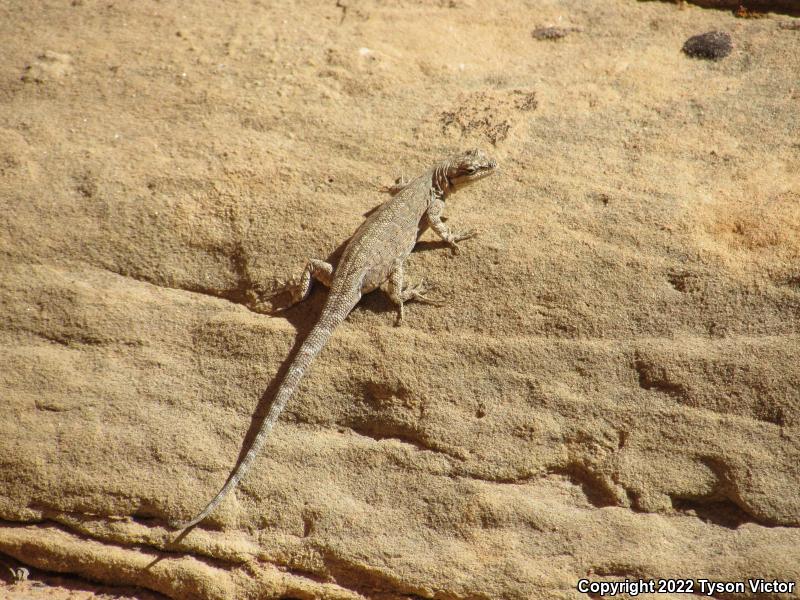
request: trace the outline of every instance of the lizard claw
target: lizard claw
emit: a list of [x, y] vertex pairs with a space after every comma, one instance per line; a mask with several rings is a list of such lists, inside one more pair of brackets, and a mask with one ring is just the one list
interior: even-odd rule
[[403, 294], [410, 300], [416, 301], [425, 304], [440, 306], [444, 304], [444, 300], [430, 298], [424, 294], [433, 289], [424, 278], [417, 283], [406, 287]]
[[431, 298], [423, 295], [419, 295], [414, 298], [415, 301], [425, 304], [436, 306], [442, 306], [446, 304], [444, 300], [436, 298]]
[[458, 233], [453, 236], [453, 241], [458, 242], [478, 236], [478, 231], [475, 229], [470, 229]]
[[472, 238], [478, 235], [478, 231], [475, 229], [470, 229], [458, 233], [452, 234], [448, 242], [453, 255], [458, 254], [460, 250], [456, 243], [464, 240]]
[[431, 290], [432, 288], [424, 278], [414, 283], [410, 283], [403, 288], [403, 295], [410, 297], [421, 294], [425, 294], [426, 292]]

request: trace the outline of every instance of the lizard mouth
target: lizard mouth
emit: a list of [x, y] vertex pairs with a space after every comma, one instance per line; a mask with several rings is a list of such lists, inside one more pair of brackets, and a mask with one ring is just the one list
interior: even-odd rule
[[474, 173], [466, 175], [465, 179], [468, 181], [475, 181], [481, 179], [494, 173], [497, 170], [496, 163], [492, 162], [486, 167], [484, 167]]

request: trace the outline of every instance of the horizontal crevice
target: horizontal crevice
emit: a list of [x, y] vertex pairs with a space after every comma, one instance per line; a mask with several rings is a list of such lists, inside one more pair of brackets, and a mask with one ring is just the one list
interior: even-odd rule
[[28, 572], [27, 581], [31, 581], [38, 587], [37, 582], [46, 586], [63, 588], [76, 595], [87, 592], [103, 597], [107, 596], [122, 600], [169, 600], [169, 597], [144, 587], [125, 585], [117, 585], [97, 582], [73, 572], [55, 572], [34, 567], [0, 552], [0, 564], [3, 568], [0, 577], [0, 581], [5, 581], [10, 584], [14, 583], [7, 568], [18, 569], [21, 564]]
[[482, 594], [457, 595], [442, 589], [437, 590], [433, 596], [421, 588], [417, 588], [391, 575], [376, 568], [371, 569], [359, 564], [351, 562], [329, 553], [323, 553], [323, 560], [328, 570], [331, 574], [336, 584], [370, 599], [385, 599], [397, 600], [401, 598], [406, 598], [418, 600], [436, 598], [436, 600], [490, 600], [490, 596]]
[[[179, 558], [190, 557], [216, 569], [227, 569], [234, 566], [240, 566], [241, 563], [183, 550], [171, 549], [157, 546], [143, 542], [141, 538], [127, 542], [102, 536], [91, 535], [81, 528], [77, 528], [66, 520], [60, 520], [57, 515], [51, 513], [39, 520], [27, 522], [15, 522], [0, 520], [0, 527], [19, 528], [34, 527], [52, 528], [84, 541], [94, 542], [125, 550], [136, 550], [149, 552], [155, 555], [154, 563], [169, 558]], [[77, 521], [84, 520], [98, 521], [102, 517], [94, 517], [88, 519], [82, 515], [69, 514], [70, 519]], [[174, 541], [184, 536], [177, 535]]]
[[691, 497], [671, 496], [673, 508], [678, 512], [696, 517], [706, 522], [730, 529], [736, 529], [742, 525], [750, 523], [768, 528], [779, 527], [792, 527], [792, 525], [781, 525], [755, 516], [730, 499], [724, 498]]
[[605, 577], [617, 577], [623, 579], [649, 579], [650, 577], [641, 569], [631, 565], [624, 565], [611, 563], [611, 564], [593, 567], [590, 571], [595, 575]]
[[[246, 568], [250, 560], [234, 561], [212, 557], [204, 553], [168, 550], [142, 542], [141, 537], [129, 544], [90, 535], [60, 522], [53, 517], [33, 522], [15, 522], [0, 520], [0, 528], [52, 528], [68, 535], [79, 541], [92, 542], [129, 551], [140, 551], [145, 557], [156, 556], [142, 572], [146, 571], [165, 559], [191, 558], [219, 571], [229, 571], [235, 568]], [[66, 580], [88, 582], [88, 586], [77, 586], [73, 589], [89, 589], [102, 591], [106, 587], [115, 592], [115, 596], [130, 590], [131, 595], [138, 600], [161, 600], [170, 597], [154, 591], [146, 586], [110, 586], [103, 580], [99, 583], [92, 583], [91, 580], [76, 573], [67, 561], [63, 571], [59, 571], [57, 576]], [[256, 562], [277, 570], [290, 576], [312, 584], [324, 585], [330, 583], [330, 577], [301, 569], [296, 566], [273, 561], [266, 561], [255, 558]], [[294, 597], [303, 600], [311, 600], [319, 596], [314, 591], [310, 592], [302, 586], [294, 586], [287, 580], [287, 598]], [[23, 560], [8, 557], [7, 561], [10, 566], [23, 564], [30, 573], [50, 573], [51, 571], [31, 566]], [[0, 566], [7, 555], [0, 552]], [[7, 571], [3, 577], [8, 580], [12, 572]], [[179, 538], [185, 537], [181, 534]]]
[[557, 475], [565, 478], [571, 483], [582, 490], [588, 502], [597, 508], [601, 508], [619, 505], [615, 493], [603, 479], [590, 471], [582, 465], [571, 463], [564, 466], [551, 467], [547, 471], [547, 475]]
[[359, 420], [351, 420], [343, 425], [347, 427], [354, 433], [361, 436], [370, 438], [379, 442], [387, 440], [395, 441], [411, 447], [417, 451], [426, 451], [444, 455], [461, 462], [463, 458], [456, 455], [421, 438], [417, 432], [402, 431], [394, 424], [389, 425], [383, 424], [377, 421], [368, 422], [363, 422]]
[[235, 287], [223, 288], [218, 288], [196, 284], [195, 285], [175, 286], [165, 284], [151, 279], [108, 267], [103, 267], [106, 271], [125, 278], [142, 283], [146, 283], [160, 288], [197, 294], [231, 302], [250, 308], [255, 296], [258, 292], [257, 288], [247, 276], [240, 276]]

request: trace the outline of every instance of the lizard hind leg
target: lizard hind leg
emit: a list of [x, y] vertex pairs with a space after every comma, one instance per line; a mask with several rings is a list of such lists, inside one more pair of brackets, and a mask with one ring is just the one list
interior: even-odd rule
[[404, 265], [402, 260], [399, 259], [395, 261], [393, 269], [389, 277], [387, 287], [387, 292], [391, 300], [396, 304], [398, 312], [397, 320], [395, 324], [400, 325], [404, 317], [404, 303], [408, 301], [416, 301], [427, 304], [436, 305], [442, 305], [443, 301], [430, 298], [425, 295], [429, 289], [424, 279], [416, 283], [404, 287]]
[[285, 310], [307, 298], [315, 280], [330, 288], [333, 274], [333, 266], [329, 263], [316, 259], [311, 259], [307, 263], [302, 274], [298, 280], [291, 281], [285, 286], [276, 290], [271, 296], [264, 300], [260, 300], [254, 305], [254, 310], [271, 314]]

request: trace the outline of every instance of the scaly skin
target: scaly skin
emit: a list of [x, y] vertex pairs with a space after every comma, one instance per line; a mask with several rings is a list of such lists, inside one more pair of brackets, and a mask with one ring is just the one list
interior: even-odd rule
[[221, 490], [196, 517], [186, 522], [174, 522], [169, 525], [177, 530], [192, 527], [207, 517], [237, 485], [249, 470], [264, 444], [267, 436], [296, 389], [304, 373], [337, 327], [357, 304], [363, 295], [386, 283], [389, 296], [398, 307], [398, 323], [402, 321], [404, 302], [412, 300], [433, 304], [439, 303], [426, 297], [424, 282], [404, 288], [404, 264], [421, 234], [430, 226], [455, 252], [458, 242], [475, 236], [474, 230], [453, 234], [441, 219], [446, 197], [454, 192], [496, 171], [496, 163], [479, 150], [475, 149], [443, 160], [409, 183], [400, 182], [388, 189], [394, 196], [375, 210], [356, 231], [347, 244], [335, 270], [330, 264], [319, 260], [309, 260], [299, 284], [289, 289], [294, 304], [308, 297], [313, 278], [329, 287], [330, 291], [320, 317], [303, 343], [279, 388], [269, 411], [252, 445]]

